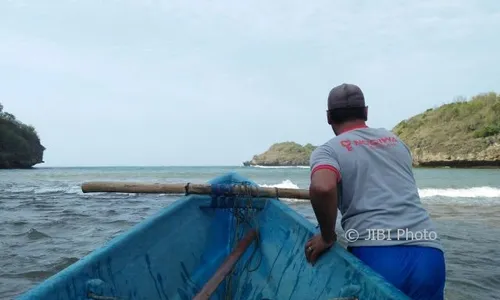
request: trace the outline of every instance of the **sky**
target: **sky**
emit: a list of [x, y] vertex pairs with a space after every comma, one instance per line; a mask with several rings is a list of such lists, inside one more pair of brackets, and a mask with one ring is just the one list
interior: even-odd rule
[[8, 0], [0, 1], [0, 103], [20, 120], [35, 127], [46, 149], [42, 166], [150, 166], [239, 165], [277, 142], [290, 141], [320, 145], [334, 136], [326, 121], [327, 96], [331, 88], [342, 83], [355, 83], [363, 90], [369, 110], [368, 126], [392, 129], [397, 123], [429, 108], [453, 101], [458, 96], [469, 97], [485, 92], [500, 92], [500, 2], [496, 0], [389, 1], [277, 0], [270, 1], [110, 0], [36, 1]]

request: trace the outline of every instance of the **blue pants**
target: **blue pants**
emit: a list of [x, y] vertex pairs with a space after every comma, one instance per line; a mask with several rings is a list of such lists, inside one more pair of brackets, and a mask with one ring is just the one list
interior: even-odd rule
[[443, 252], [438, 249], [428, 247], [414, 246], [375, 246], [363, 247], [350, 247], [349, 251], [405, 294], [412, 299], [443, 300], [446, 273], [445, 262]]

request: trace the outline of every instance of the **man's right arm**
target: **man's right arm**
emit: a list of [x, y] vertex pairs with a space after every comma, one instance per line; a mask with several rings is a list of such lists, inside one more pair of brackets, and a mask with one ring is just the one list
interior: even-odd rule
[[318, 222], [323, 240], [328, 243], [335, 240], [335, 229], [338, 205], [337, 192], [337, 183], [341, 180], [340, 167], [333, 151], [328, 145], [322, 145], [313, 152], [310, 159], [311, 171], [311, 182], [309, 190], [310, 192], [311, 203]]

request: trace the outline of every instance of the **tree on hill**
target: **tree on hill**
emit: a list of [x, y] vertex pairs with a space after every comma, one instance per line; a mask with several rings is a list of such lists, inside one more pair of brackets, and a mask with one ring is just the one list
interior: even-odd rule
[[304, 166], [309, 165], [309, 157], [316, 147], [310, 144], [307, 144], [303, 146], [297, 143], [293, 142], [283, 142], [274, 144], [265, 152], [259, 155], [255, 155], [251, 161], [247, 161], [243, 163], [246, 166], [251, 165], [274, 166]]
[[30, 125], [27, 125], [16, 119], [14, 115], [7, 112], [3, 111], [3, 105], [0, 103], [0, 168], [29, 168], [36, 164], [43, 162], [43, 153], [45, 149], [41, 144], [37, 133], [34, 127]]

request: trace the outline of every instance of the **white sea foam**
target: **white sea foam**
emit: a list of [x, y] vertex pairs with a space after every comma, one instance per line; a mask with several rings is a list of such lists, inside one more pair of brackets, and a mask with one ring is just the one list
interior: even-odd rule
[[[469, 202], [475, 199], [480, 202], [496, 202], [500, 201], [500, 187], [481, 186], [480, 187], [460, 188], [425, 188], [419, 189], [419, 194], [423, 201], [427, 201], [464, 202], [464, 201]], [[84, 195], [81, 190], [81, 186], [75, 185], [67, 185], [69, 186], [43, 187], [14, 187], [6, 189], [5, 192], [20, 193], [33, 193], [39, 195], [58, 193]], [[294, 189], [305, 188], [308, 187], [300, 187], [289, 179], [287, 179], [279, 183], [269, 184], [258, 184], [262, 187], [273, 187]], [[287, 199], [281, 199], [288, 202], [296, 202], [307, 201], [309, 200]], [[123, 195], [133, 196], [133, 193], [119, 193]]]
[[[46, 187], [16, 187], [4, 190], [5, 192], [16, 193], [32, 193], [36, 195], [40, 195], [41, 196], [49, 194], [62, 194], [85, 195], [79, 185], [67, 185], [69, 186]], [[132, 196], [137, 195], [134, 193], [113, 193], [119, 195], [123, 195]], [[101, 192], [97, 193], [88, 194], [89, 196], [96, 195], [104, 195], [110, 193]]]
[[[496, 200], [497, 197], [500, 201], [500, 188], [485, 186], [481, 187], [461, 188], [457, 189], [449, 188], [427, 188], [419, 189], [419, 194], [422, 199], [437, 198], [487, 198], [490, 200]], [[273, 187], [284, 188], [299, 189], [300, 187], [288, 179], [286, 179], [280, 183], [274, 184], [259, 184], [260, 186], [265, 187]], [[282, 199], [286, 201], [299, 202], [305, 200], [289, 199]]]
[[299, 189], [299, 186], [292, 182], [291, 180], [287, 179], [281, 182], [282, 183], [268, 185], [266, 184], [259, 184], [259, 186], [264, 187], [273, 187], [284, 188]]
[[[271, 185], [265, 184], [259, 184], [259, 186], [264, 187], [271, 187], [284, 188], [295, 189], [299, 189], [299, 186], [292, 182], [291, 180], [287, 179], [277, 184], [269, 184]], [[309, 200], [295, 199], [281, 198], [282, 201], [289, 202], [302, 202], [307, 201]]]
[[444, 189], [420, 189], [419, 192], [421, 198], [438, 197], [463, 198], [500, 198], [500, 188], [496, 188], [487, 186], [478, 187], [455, 189], [450, 188]]

